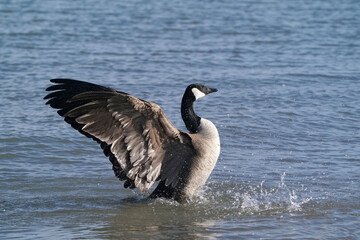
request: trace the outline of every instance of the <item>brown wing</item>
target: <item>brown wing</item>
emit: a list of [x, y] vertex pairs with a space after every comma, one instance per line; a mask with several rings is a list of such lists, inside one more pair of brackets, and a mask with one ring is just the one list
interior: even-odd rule
[[[139, 187], [142, 192], [148, 190], [157, 179], [165, 180], [167, 186], [175, 187], [186, 163], [186, 158], [190, 157], [194, 152], [190, 137], [185, 133], [179, 131], [169, 121], [162, 110], [157, 104], [139, 99], [128, 94], [94, 84], [68, 79], [53, 79], [50, 81], [57, 84], [50, 87], [46, 91], [54, 91], [46, 96], [45, 99], [51, 99], [46, 103], [55, 108], [59, 109], [58, 114], [66, 118], [64, 120], [81, 133], [100, 143], [102, 148], [112, 163], [115, 174], [120, 180], [126, 180], [124, 187]], [[179, 155], [179, 149], [183, 153]]]

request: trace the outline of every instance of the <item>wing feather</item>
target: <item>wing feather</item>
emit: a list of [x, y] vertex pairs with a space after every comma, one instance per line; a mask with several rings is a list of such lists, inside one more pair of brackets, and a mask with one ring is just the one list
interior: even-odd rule
[[159, 179], [165, 181], [165, 185], [175, 187], [183, 174], [183, 169], [187, 166], [186, 159], [191, 157], [194, 151], [190, 138], [186, 136], [172, 125], [165, 115], [163, 111], [157, 104], [139, 99], [126, 93], [117, 91], [113, 89], [85, 82], [67, 79], [54, 79], [50, 81], [56, 84], [49, 87], [46, 91], [52, 91], [43, 99], [50, 99], [46, 102], [52, 107], [59, 109], [58, 113], [73, 127], [86, 136], [92, 138], [100, 144], [105, 154], [112, 162], [115, 175], [121, 180], [125, 180], [124, 187], [139, 187], [141, 191], [146, 191]]

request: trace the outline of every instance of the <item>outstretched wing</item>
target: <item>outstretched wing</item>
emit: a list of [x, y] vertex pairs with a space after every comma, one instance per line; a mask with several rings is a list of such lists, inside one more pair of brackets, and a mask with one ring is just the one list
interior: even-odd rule
[[[120, 180], [125, 180], [124, 187], [139, 187], [141, 191], [147, 191], [155, 181], [161, 179], [169, 186], [175, 187], [181, 174], [181, 170], [187, 166], [186, 160], [195, 153], [189, 135], [176, 129], [167, 118], [163, 111], [157, 104], [139, 99], [126, 93], [117, 91], [113, 89], [89, 83], [70, 79], [53, 79], [50, 81], [57, 84], [45, 89], [52, 92], [43, 99], [49, 99], [47, 103], [52, 107], [58, 109], [59, 115], [63, 116], [65, 121], [84, 135], [93, 139], [98, 142], [112, 163], [115, 174]], [[183, 154], [178, 154], [180, 149]]]

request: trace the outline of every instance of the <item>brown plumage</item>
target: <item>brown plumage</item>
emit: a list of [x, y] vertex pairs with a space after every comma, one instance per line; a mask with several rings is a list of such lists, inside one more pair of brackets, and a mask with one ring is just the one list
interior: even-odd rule
[[151, 196], [172, 198], [181, 201], [189, 197], [183, 192], [196, 151], [190, 135], [175, 128], [167, 118], [163, 111], [157, 104], [140, 99], [123, 92], [117, 91], [113, 89], [85, 82], [68, 79], [51, 79], [54, 84], [45, 90], [52, 91], [43, 99], [48, 99], [47, 104], [58, 110], [59, 115], [63, 116], [65, 121], [81, 133], [93, 139], [99, 143], [105, 154], [111, 161], [115, 175], [121, 180], [125, 181], [124, 186], [132, 188], [138, 187], [143, 192], [147, 191], [159, 179], [160, 183]]

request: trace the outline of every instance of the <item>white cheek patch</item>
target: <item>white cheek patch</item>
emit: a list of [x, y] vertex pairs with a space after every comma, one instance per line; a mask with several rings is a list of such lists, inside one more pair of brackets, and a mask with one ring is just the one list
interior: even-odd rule
[[205, 96], [207, 94], [205, 94], [198, 89], [196, 88], [192, 88], [192, 91], [194, 95], [196, 100], [200, 98]]

